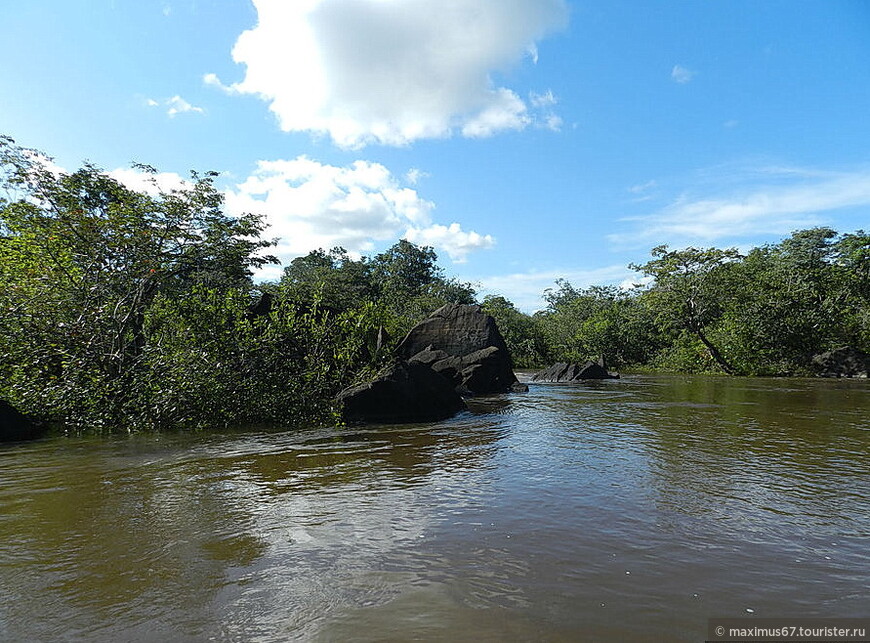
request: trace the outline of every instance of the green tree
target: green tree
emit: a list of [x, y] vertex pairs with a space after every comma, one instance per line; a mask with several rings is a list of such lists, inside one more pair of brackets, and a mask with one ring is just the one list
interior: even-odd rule
[[535, 318], [546, 339], [550, 354], [556, 359], [568, 361], [581, 361], [603, 357], [611, 364], [618, 367], [646, 362], [658, 346], [658, 342], [649, 323], [635, 289], [626, 289], [615, 286], [593, 286], [583, 289], [576, 288], [566, 281], [558, 280], [556, 289], [548, 289], [544, 295], [548, 308], [536, 314]]
[[870, 234], [858, 229], [855, 233], [844, 234], [835, 242], [833, 261], [839, 274], [844, 292], [844, 304], [841, 314], [844, 318], [845, 335], [842, 339], [846, 343], [870, 352]]
[[503, 296], [497, 295], [487, 295], [481, 306], [482, 310], [493, 317], [506, 343], [515, 366], [522, 368], [536, 367], [544, 365], [548, 358], [546, 346], [543, 334], [533, 318], [517, 309], [515, 305]]
[[332, 420], [332, 397], [351, 382], [369, 365], [368, 340], [379, 321], [367, 305], [355, 310], [336, 312], [314, 305], [304, 306], [280, 293], [274, 298], [269, 315], [255, 316], [249, 315], [249, 297], [236, 289], [224, 292], [198, 285], [181, 300], [160, 296], [148, 316], [148, 335], [155, 340], [146, 347], [147, 394], [142, 396], [149, 403], [138, 407], [147, 410], [146, 424], [153, 426], [218, 426], [263, 423], [294, 426]]
[[377, 255], [369, 261], [377, 299], [385, 306], [392, 316], [391, 333], [395, 335], [405, 332], [414, 324], [437, 308], [447, 303], [471, 304], [475, 302], [475, 290], [472, 285], [445, 278], [443, 269], [437, 264], [437, 255], [431, 247], [425, 246], [421, 247], [403, 239], [384, 252]]
[[280, 285], [290, 298], [301, 303], [309, 304], [318, 300], [325, 306], [337, 311], [352, 309], [367, 301], [374, 299], [376, 291], [373, 281], [371, 267], [367, 260], [353, 260], [344, 248], [336, 247], [327, 252], [322, 249], [311, 251], [307, 255], [294, 259], [285, 269]]
[[815, 228], [795, 232], [780, 243], [752, 249], [734, 272], [737, 277], [721, 329], [726, 332], [742, 371], [756, 374], [805, 373], [814, 354], [843, 345], [866, 346], [867, 339], [866, 322], [868, 295], [867, 256], [870, 239], [861, 231], [840, 237], [831, 228]]
[[[260, 252], [272, 243], [259, 238], [265, 224], [257, 216], [230, 217], [222, 212], [222, 194], [213, 186], [214, 173], [194, 174], [184, 187], [166, 192], [154, 184], [156, 196], [131, 191], [90, 163], [70, 174], [54, 170], [43, 155], [16, 145], [12, 139], [3, 136], [0, 140], [0, 184], [9, 196], [0, 201], [0, 304], [6, 313], [0, 323], [0, 388], [26, 408], [72, 418], [102, 417], [106, 422], [120, 421], [140, 375], [147, 341], [147, 315], [159, 295], [178, 298], [196, 285], [224, 290], [250, 287], [251, 270], [275, 259]], [[153, 167], [137, 166], [144, 172], [154, 174]]]
[[719, 346], [714, 343], [711, 331], [722, 316], [731, 292], [729, 286], [732, 268], [741, 257], [735, 249], [722, 250], [714, 248], [705, 249], [689, 248], [683, 250], [669, 251], [665, 245], [654, 248], [651, 252], [654, 259], [642, 265], [631, 264], [631, 268], [654, 278], [654, 283], [643, 296], [661, 330], [665, 332], [688, 332], [704, 346], [710, 357], [723, 372], [731, 374], [736, 371]]

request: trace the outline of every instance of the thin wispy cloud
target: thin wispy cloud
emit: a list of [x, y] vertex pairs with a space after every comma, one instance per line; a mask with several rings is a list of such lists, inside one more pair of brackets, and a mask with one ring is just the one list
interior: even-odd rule
[[178, 94], [170, 98], [158, 100], [151, 98], [146, 99], [146, 104], [148, 107], [161, 108], [165, 108], [167, 115], [172, 118], [179, 114], [191, 113], [198, 114], [205, 114], [204, 108], [193, 105]]
[[448, 137], [456, 133], [472, 138], [488, 137], [502, 131], [523, 129], [537, 122], [552, 129], [562, 124], [552, 111], [552, 101], [543, 106], [536, 97], [525, 101], [513, 89], [496, 85], [493, 75], [527, 60], [537, 61], [536, 42], [568, 22], [566, 0], [464, 0], [384, 2], [380, 0], [309, 0], [301, 3], [282, 0], [253, 0], [258, 14], [258, 25], [240, 35], [232, 52], [233, 59], [246, 67], [242, 81], [226, 84], [212, 72], [202, 77], [205, 83], [233, 93], [254, 95], [268, 102], [282, 130], [327, 134], [339, 147], [358, 148], [371, 143], [403, 146], [420, 139]]
[[650, 180], [643, 183], [633, 185], [627, 189], [634, 194], [641, 194], [646, 192], [655, 187], [658, 183], [654, 180]]
[[794, 230], [823, 224], [838, 210], [862, 206], [870, 207], [870, 168], [838, 173], [768, 166], [755, 171], [756, 180], [741, 187], [731, 189], [727, 195], [681, 195], [669, 205], [649, 215], [624, 219], [633, 229], [627, 232], [608, 235], [609, 240], [621, 246], [637, 247], [666, 242], [672, 245], [696, 243], [710, 243], [755, 235], [787, 235]]
[[405, 179], [409, 185], [416, 185], [422, 180], [430, 176], [429, 174], [423, 171], [418, 168], [411, 168], [405, 175]]
[[696, 75], [696, 72], [689, 69], [681, 65], [677, 64], [672, 68], [671, 77], [673, 81], [679, 84], [686, 84], [692, 81]]
[[538, 127], [556, 132], [560, 131], [563, 124], [563, 120], [554, 110], [558, 100], [551, 90], [540, 94], [533, 92], [529, 93], [529, 102], [532, 107], [536, 108], [537, 114], [535, 118], [535, 122]]

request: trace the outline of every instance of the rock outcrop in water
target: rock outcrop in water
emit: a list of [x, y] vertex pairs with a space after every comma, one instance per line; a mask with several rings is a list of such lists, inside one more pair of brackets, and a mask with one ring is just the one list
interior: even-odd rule
[[344, 390], [337, 398], [342, 407], [343, 418], [348, 421], [389, 422], [421, 422], [445, 419], [466, 408], [465, 403], [449, 381], [424, 364], [400, 361], [394, 364], [373, 381]]
[[4, 400], [0, 400], [0, 442], [21, 441], [34, 439], [40, 436], [44, 432], [43, 427], [20, 412], [10, 404]]
[[418, 422], [445, 419], [466, 408], [462, 397], [528, 390], [515, 376], [507, 347], [492, 317], [483, 313], [479, 306], [451, 304], [440, 308], [410, 331], [397, 348], [398, 361], [373, 381], [344, 391], [337, 397], [345, 420], [377, 422]]
[[815, 356], [812, 361], [812, 367], [818, 377], [826, 377], [867, 378], [870, 373], [870, 354], [851, 347], [846, 347], [822, 353]]
[[559, 362], [533, 375], [530, 379], [536, 382], [569, 382], [593, 379], [618, 379], [620, 375], [609, 373], [602, 361], [596, 362], [588, 361], [583, 364]]
[[492, 317], [482, 312], [478, 305], [448, 304], [438, 309], [425, 320], [412, 329], [397, 347], [398, 356], [410, 363], [425, 364], [451, 381], [463, 395], [482, 395], [527, 390], [516, 378], [507, 346]]

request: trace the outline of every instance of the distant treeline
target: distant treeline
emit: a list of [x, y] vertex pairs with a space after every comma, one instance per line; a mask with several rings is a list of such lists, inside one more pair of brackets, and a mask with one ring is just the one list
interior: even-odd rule
[[[446, 277], [432, 249], [401, 241], [383, 253], [355, 260], [340, 248], [314, 251], [289, 263], [279, 281], [255, 284], [252, 271], [273, 261], [263, 219], [255, 215], [227, 216], [212, 173], [192, 175], [186, 187], [165, 192], [155, 182], [149, 193], [134, 192], [89, 163], [70, 175], [56, 171], [41, 155], [0, 136], [0, 330], [0, 397], [22, 410], [72, 430], [111, 431], [169, 427], [202, 427], [258, 423], [301, 424], [334, 420], [333, 397], [342, 388], [371, 376], [392, 358], [392, 347], [412, 325], [445, 302], [477, 302], [475, 287]], [[750, 374], [804, 374], [813, 353], [842, 345], [870, 349], [870, 237], [861, 231], [843, 235], [822, 227], [799, 232], [776, 245], [759, 248], [742, 257], [735, 250], [654, 248], [651, 262], [635, 268], [652, 281], [629, 291], [609, 286], [576, 289], [564, 281], [545, 293], [548, 308], [530, 317], [504, 298], [489, 296], [480, 303], [497, 321], [518, 367], [603, 356], [614, 366]], [[143, 172], [157, 175], [153, 167], [137, 166]]]
[[640, 367], [679, 372], [716, 372], [740, 375], [808, 375], [813, 355], [846, 345], [866, 351], [870, 348], [870, 236], [862, 231], [842, 235], [827, 227], [797, 231], [780, 243], [754, 248], [744, 255], [734, 249], [698, 248], [671, 250], [665, 245], [652, 249], [650, 262], [632, 266], [643, 284], [627, 290], [610, 285], [578, 289], [563, 280], [544, 294], [548, 307], [532, 316], [521, 315], [504, 297], [487, 298], [484, 305], [499, 321], [518, 364], [532, 366], [556, 360], [581, 360], [603, 355], [615, 367]]

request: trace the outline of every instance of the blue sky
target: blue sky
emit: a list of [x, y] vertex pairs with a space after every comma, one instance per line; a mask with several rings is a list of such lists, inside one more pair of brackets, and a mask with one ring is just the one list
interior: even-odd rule
[[168, 185], [191, 170], [219, 170], [229, 212], [263, 212], [285, 262], [316, 247], [342, 245], [355, 254], [378, 252], [403, 237], [435, 247], [448, 274], [479, 284], [483, 293], [502, 293], [528, 312], [541, 307], [540, 294], [562, 277], [578, 286], [631, 280], [628, 263], [645, 261], [654, 245], [746, 247], [779, 240], [797, 228], [826, 224], [842, 232], [870, 227], [870, 2], [837, 0], [704, 2], [529, 0], [37, 0], [3, 3], [4, 54], [0, 67], [0, 131], [51, 155], [68, 170], [88, 159], [135, 186], [140, 177], [127, 169], [134, 160], [160, 168]]

